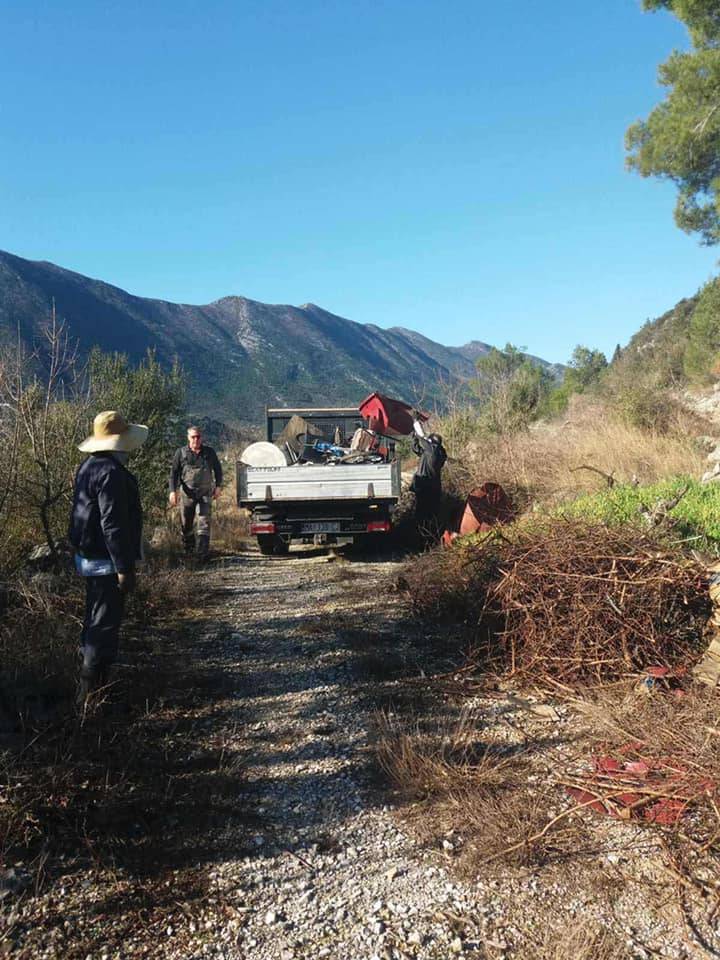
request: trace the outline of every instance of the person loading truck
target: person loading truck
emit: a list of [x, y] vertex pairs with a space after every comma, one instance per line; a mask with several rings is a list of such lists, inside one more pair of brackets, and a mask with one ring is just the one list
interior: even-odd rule
[[437, 434], [425, 435], [422, 421], [416, 415], [413, 420], [413, 451], [420, 459], [410, 487], [416, 498], [416, 523], [425, 541], [429, 543], [437, 539], [439, 532], [439, 517], [442, 493], [441, 471], [447, 459], [447, 455], [442, 443], [442, 437]]
[[219, 498], [223, 480], [222, 469], [215, 450], [202, 442], [202, 433], [198, 427], [190, 426], [187, 433], [188, 443], [176, 451], [173, 461], [169, 484], [169, 502], [172, 507], [179, 506], [183, 545], [186, 553], [192, 553], [196, 547], [195, 520], [197, 515], [197, 554], [202, 559], [206, 558], [209, 550], [212, 500]]

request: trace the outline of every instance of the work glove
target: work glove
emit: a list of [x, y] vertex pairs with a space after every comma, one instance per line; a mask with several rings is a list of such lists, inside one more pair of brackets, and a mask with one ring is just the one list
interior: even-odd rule
[[169, 494], [169, 505], [174, 508], [177, 504], [177, 493], [174, 491]]
[[124, 573], [118, 573], [117, 575], [119, 590], [122, 595], [126, 595], [134, 591], [136, 586], [136, 579], [135, 570]]

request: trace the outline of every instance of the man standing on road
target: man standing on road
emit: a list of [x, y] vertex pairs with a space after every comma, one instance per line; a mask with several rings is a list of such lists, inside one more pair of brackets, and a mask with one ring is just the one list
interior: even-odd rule
[[420, 459], [412, 481], [411, 488], [416, 498], [416, 521], [423, 538], [429, 542], [437, 538], [439, 533], [438, 524], [442, 492], [441, 471], [448, 457], [442, 443], [442, 438], [437, 434], [425, 435], [422, 423], [416, 416], [413, 423], [414, 432], [413, 441], [413, 450]]
[[142, 511], [136, 478], [126, 468], [129, 454], [141, 446], [148, 434], [147, 426], [129, 423], [117, 411], [105, 411], [95, 416], [92, 435], [79, 445], [79, 450], [91, 454], [77, 470], [68, 538], [75, 550], [75, 565], [86, 584], [86, 606], [81, 641], [82, 665], [78, 702], [83, 707], [89, 694], [107, 684], [110, 669], [117, 657], [119, 636], [125, 596], [135, 588], [135, 566], [141, 555], [142, 529]]
[[[190, 426], [187, 433], [188, 443], [176, 451], [172, 465], [169, 484], [169, 502], [172, 507], [179, 506], [183, 545], [186, 553], [192, 553], [197, 546], [197, 554], [202, 559], [206, 558], [209, 549], [212, 501], [220, 496], [223, 480], [222, 469], [215, 450], [202, 442], [202, 431], [196, 426]], [[197, 545], [195, 532], [195, 521], [197, 515]]]

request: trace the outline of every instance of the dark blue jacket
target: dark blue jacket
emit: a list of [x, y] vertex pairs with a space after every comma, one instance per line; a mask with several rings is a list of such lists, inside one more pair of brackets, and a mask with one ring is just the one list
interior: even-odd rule
[[69, 540], [78, 553], [89, 559], [111, 559], [118, 573], [126, 573], [133, 570], [141, 554], [142, 512], [137, 482], [134, 476], [109, 453], [91, 454], [80, 466], [76, 475], [69, 533]]
[[422, 478], [439, 491], [441, 487], [441, 471], [447, 459], [447, 455], [442, 444], [423, 437], [415, 435], [412, 444], [414, 452], [421, 458], [415, 473], [415, 478]]

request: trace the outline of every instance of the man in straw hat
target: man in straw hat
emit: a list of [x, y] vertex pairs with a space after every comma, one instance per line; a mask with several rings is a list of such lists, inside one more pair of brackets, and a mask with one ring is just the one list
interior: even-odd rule
[[125, 468], [130, 454], [142, 445], [148, 434], [147, 426], [128, 423], [118, 411], [104, 411], [95, 416], [92, 435], [79, 445], [80, 450], [91, 455], [80, 465], [76, 476], [69, 534], [69, 539], [76, 552], [75, 562], [78, 573], [85, 579], [86, 589], [85, 615], [81, 639], [82, 667], [79, 699], [83, 704], [89, 693], [107, 683], [110, 668], [117, 658], [119, 632], [125, 597], [135, 587], [135, 567], [141, 553], [142, 511], [136, 478]]

